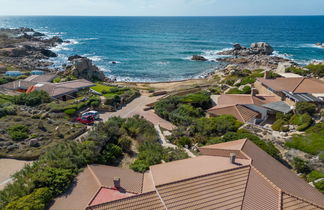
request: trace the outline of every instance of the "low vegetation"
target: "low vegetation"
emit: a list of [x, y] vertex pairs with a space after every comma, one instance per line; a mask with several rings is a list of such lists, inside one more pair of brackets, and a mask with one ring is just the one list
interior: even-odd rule
[[294, 67], [290, 67], [286, 69], [286, 72], [294, 73], [303, 76], [308, 76], [323, 77], [324, 75], [324, 65], [322, 64], [310, 64], [306, 66], [304, 67], [306, 68]]
[[161, 100], [155, 104], [154, 108], [156, 113], [161, 117], [177, 125], [182, 125], [187, 126], [193, 123], [194, 120], [204, 116], [204, 109], [211, 107], [211, 100], [209, 94], [206, 92], [198, 92], [182, 96], [172, 96], [165, 99]]

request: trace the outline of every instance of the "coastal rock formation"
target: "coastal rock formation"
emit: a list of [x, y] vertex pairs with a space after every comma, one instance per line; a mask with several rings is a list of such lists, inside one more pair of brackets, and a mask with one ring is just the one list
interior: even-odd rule
[[273, 49], [268, 43], [262, 42], [258, 42], [256, 43], [252, 43], [249, 49], [239, 44], [235, 44], [233, 45], [233, 49], [224, 51], [217, 53], [220, 55], [229, 55], [240, 56], [259, 55], [270, 55], [272, 54], [274, 50]]
[[193, 55], [191, 59], [191, 60], [198, 61], [206, 61], [209, 60], [204, 57], [199, 55]]
[[63, 40], [59, 37], [53, 37], [49, 39], [43, 38], [44, 34], [35, 31], [29, 28], [7, 29], [2, 28], [0, 31], [0, 62], [8, 66], [13, 66], [19, 69], [29, 70], [38, 69], [48, 70], [47, 67], [53, 64], [46, 60], [51, 57], [57, 57], [57, 54], [49, 49], [63, 43]]
[[69, 61], [71, 61], [72, 65], [67, 67], [65, 71], [62, 73], [65, 75], [72, 75], [78, 78], [83, 78], [92, 81], [96, 80], [105, 81], [106, 79], [104, 72], [101, 71], [97, 66], [92, 63], [92, 60], [88, 59], [88, 58], [77, 55], [76, 55], [69, 57]]

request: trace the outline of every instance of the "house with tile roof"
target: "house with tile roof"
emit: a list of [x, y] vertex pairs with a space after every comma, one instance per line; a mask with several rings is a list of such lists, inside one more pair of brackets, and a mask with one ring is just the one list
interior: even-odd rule
[[246, 139], [206, 146], [199, 148], [201, 155], [197, 157], [151, 166], [149, 171], [143, 174], [124, 169], [109, 166], [95, 165], [90, 165], [77, 177], [76, 184], [65, 194], [57, 198], [50, 208], [54, 210], [65, 209], [85, 209], [89, 210], [128, 209], [237, 209], [257, 210], [264, 209], [270, 210], [285, 209], [324, 209], [324, 195], [250, 141]]
[[264, 105], [280, 101], [279, 97], [271, 95], [259, 95], [252, 91], [252, 94], [227, 94], [221, 95], [217, 97], [217, 101], [214, 102], [217, 104], [206, 112], [211, 116], [217, 116], [226, 114], [234, 116], [238, 120], [244, 123], [251, 123], [256, 124], [265, 121], [268, 117], [268, 111], [270, 110], [263, 106]]
[[74, 80], [65, 82], [57, 83], [51, 83], [55, 76], [56, 75], [33, 75], [23, 80], [19, 80], [0, 85], [0, 88], [10, 90], [16, 91], [24, 93], [29, 93], [36, 90], [42, 90], [48, 93], [50, 97], [57, 99], [64, 100], [70, 99], [74, 98], [76, 93], [81, 90], [89, 88], [96, 85], [88, 80], [82, 79]]
[[255, 81], [254, 86], [260, 94], [269, 94], [280, 97], [284, 101], [291, 105], [295, 105], [298, 102], [312, 102], [318, 104], [324, 104], [324, 82], [318, 79], [314, 78], [297, 77], [283, 78], [269, 79], [265, 76], [264, 78], [257, 78], [256, 83]]

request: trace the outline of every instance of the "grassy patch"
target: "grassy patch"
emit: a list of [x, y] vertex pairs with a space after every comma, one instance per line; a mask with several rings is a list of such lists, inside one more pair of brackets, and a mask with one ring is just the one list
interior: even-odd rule
[[300, 135], [298, 135], [294, 136], [291, 141], [286, 142], [286, 146], [287, 146], [290, 148], [294, 148], [305, 152], [313, 155], [317, 155], [318, 154], [322, 151], [324, 151], [324, 133], [312, 133], [304, 136]]

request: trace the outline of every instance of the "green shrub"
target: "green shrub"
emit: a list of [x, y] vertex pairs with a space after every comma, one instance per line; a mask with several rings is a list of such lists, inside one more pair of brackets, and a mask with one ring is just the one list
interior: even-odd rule
[[52, 196], [50, 190], [47, 188], [39, 188], [30, 194], [22, 197], [12, 202], [5, 206], [4, 210], [16, 210], [21, 209], [40, 210], [44, 210], [48, 204]]
[[324, 64], [310, 64], [305, 67], [310, 70], [310, 72], [314, 74], [314, 76], [320, 77], [324, 77]]
[[310, 154], [315, 155], [319, 154], [322, 151], [324, 151], [324, 140], [323, 142], [324, 137], [324, 133], [322, 132], [320, 133], [308, 133], [305, 135], [295, 135], [291, 140], [286, 142], [285, 145], [289, 147], [290, 148], [294, 148]]
[[42, 91], [34, 91], [30, 93], [26, 94], [27, 93], [23, 93], [17, 96], [14, 96], [13, 100], [15, 104], [21, 105], [34, 106], [40, 105], [40, 104], [44, 103], [48, 103], [52, 100], [51, 99], [47, 92], [40, 90]]
[[305, 161], [297, 157], [296, 156], [293, 160], [293, 165], [295, 169], [298, 173], [309, 174], [311, 172], [311, 168], [308, 166], [308, 162]]
[[237, 88], [232, 88], [225, 94], [250, 94], [251, 92], [251, 88], [250, 86], [246, 86], [241, 90], [240, 90]]
[[105, 145], [98, 159], [101, 164], [115, 165], [118, 159], [118, 158], [122, 157], [123, 153], [122, 152], [122, 148], [114, 144], [109, 144]]
[[278, 131], [285, 132], [289, 131], [289, 129], [287, 125], [287, 122], [284, 120], [282, 119], [278, 119], [280, 120], [277, 120], [273, 123], [272, 128], [273, 130]]
[[118, 144], [122, 149], [124, 152], [128, 152], [131, 151], [132, 141], [128, 136], [122, 136], [122, 137], [118, 139]]
[[186, 145], [188, 145], [190, 147], [192, 145], [192, 141], [189, 137], [185, 136], [181, 137], [177, 140], [176, 144], [177, 142], [177, 145], [179, 145], [183, 147]]
[[45, 167], [38, 171], [35, 171], [31, 178], [32, 179], [34, 183], [36, 188], [39, 188], [46, 187], [49, 189], [53, 196], [56, 196], [61, 194], [66, 191], [72, 182], [73, 179], [75, 175], [71, 169], [56, 168], [50, 167]]
[[324, 193], [324, 180], [320, 180], [322, 181], [319, 181], [315, 183], [314, 184], [315, 188], [317, 189], [322, 193]]
[[290, 118], [290, 123], [296, 125], [298, 125], [297, 130], [299, 131], [303, 131], [310, 127], [313, 121], [311, 116], [308, 114], [307, 113], [300, 115], [296, 115], [292, 116], [291, 120]]
[[195, 120], [191, 128], [190, 128], [192, 133], [210, 137], [217, 136], [221, 136], [230, 131], [236, 132], [238, 128], [242, 125], [242, 123], [236, 120], [237, 119], [230, 115], [222, 115], [222, 116], [206, 118], [201, 118], [197, 120]]
[[303, 68], [295, 67], [288, 67], [290, 68], [286, 68], [285, 72], [292, 73], [294, 73], [302, 76], [306, 76], [309, 72], [302, 69]]
[[66, 114], [70, 116], [76, 115], [75, 114], [77, 110], [75, 109], [69, 108], [71, 109], [67, 109], [63, 112]]
[[7, 131], [11, 139], [15, 140], [16, 141], [20, 141], [28, 138], [28, 132], [29, 132], [28, 128], [24, 125], [20, 124], [15, 124], [17, 125], [14, 125], [8, 128]]
[[315, 113], [317, 108], [315, 104], [307, 102], [298, 102], [296, 105], [296, 110], [298, 114], [302, 114], [307, 113], [311, 115]]
[[307, 175], [307, 180], [308, 182], [312, 182], [318, 179], [323, 178], [324, 178], [324, 173], [320, 171], [314, 170], [312, 172]]

